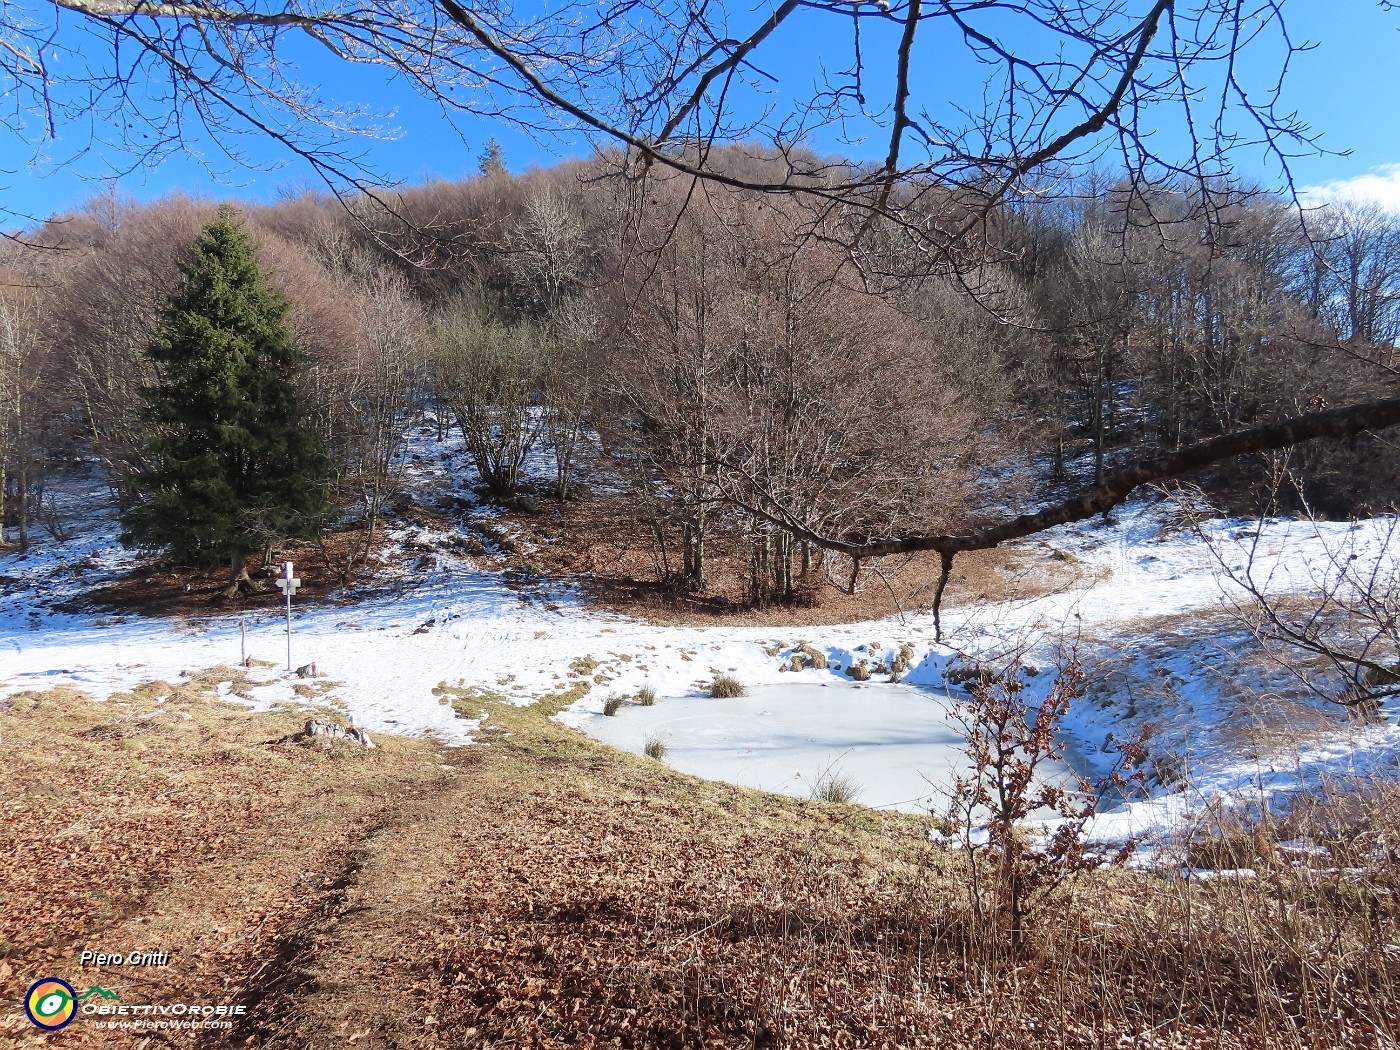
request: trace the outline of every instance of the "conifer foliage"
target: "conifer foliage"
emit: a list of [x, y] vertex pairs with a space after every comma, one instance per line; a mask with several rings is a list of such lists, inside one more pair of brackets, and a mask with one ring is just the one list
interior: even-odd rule
[[306, 534], [322, 524], [327, 506], [327, 461], [314, 432], [303, 420], [293, 377], [301, 360], [285, 322], [287, 303], [266, 285], [252, 241], [229, 207], [201, 235], [165, 310], [165, 335], [146, 349], [158, 375], [157, 385], [146, 392], [146, 416], [155, 468], [135, 480], [139, 498], [124, 516], [124, 542], [166, 550], [178, 560], [195, 563], [227, 559], [231, 565], [230, 595], [249, 585], [246, 557], [273, 541]]

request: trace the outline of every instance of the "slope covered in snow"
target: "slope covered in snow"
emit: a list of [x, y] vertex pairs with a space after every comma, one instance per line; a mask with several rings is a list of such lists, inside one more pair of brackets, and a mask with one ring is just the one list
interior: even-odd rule
[[[299, 600], [294, 604], [293, 663], [315, 662], [333, 685], [328, 696], [365, 729], [437, 736], [452, 744], [470, 743], [480, 724], [454, 710], [437, 687], [462, 685], [525, 705], [542, 696], [581, 696], [559, 718], [607, 740], [621, 732], [630, 710], [611, 720], [601, 714], [606, 699], [651, 685], [663, 699], [699, 695], [717, 672], [731, 673], [751, 688], [849, 684], [842, 669], [863, 658], [875, 667], [903, 645], [913, 652], [904, 685], [942, 688], [949, 666], [1014, 658], [1039, 673], [1030, 678], [1030, 692], [1041, 696], [1072, 649], [1089, 667], [1091, 692], [1068, 719], [1076, 759], [1090, 771], [1109, 762], [1112, 741], [1148, 729], [1153, 796], [1104, 818], [1102, 830], [1122, 832], [1156, 825], [1210, 799], [1257, 799], [1327, 775], [1370, 770], [1394, 777], [1400, 737], [1393, 718], [1372, 726], [1349, 723], [1333, 708], [1298, 699], [1274, 710], [1310, 714], [1307, 732], [1247, 735], [1241, 726], [1271, 723], [1270, 704], [1257, 699], [1279, 684], [1262, 664], [1243, 660], [1250, 638], [1221, 608], [1232, 592], [1209, 548], [1159, 506], [1140, 501], [1112, 521], [1049, 532], [1026, 545], [1049, 566], [1073, 562], [1078, 583], [1035, 599], [945, 608], [943, 644], [935, 644], [932, 616], [813, 628], [656, 626], [587, 607], [566, 584], [508, 578], [491, 554], [466, 554], [444, 530], [416, 522], [410, 505], [402, 508], [374, 588], [349, 601]], [[139, 559], [120, 548], [102, 484], [91, 479], [66, 486], [61, 508], [70, 536], [0, 557], [0, 695], [67, 683], [100, 698], [153, 679], [176, 682], [187, 672], [239, 662], [242, 618], [235, 612], [177, 621], [72, 610], [71, 599], [131, 571]], [[1388, 520], [1351, 524], [1213, 521], [1205, 529], [1226, 566], [1253, 556], [1257, 576], [1278, 594], [1307, 588], [1331, 543], [1351, 541], [1362, 557], [1383, 557]], [[873, 790], [862, 800], [879, 805], [924, 800], [887, 778], [890, 752], [855, 745], [890, 729], [888, 705], [843, 688], [841, 703], [822, 704], [794, 695], [809, 737], [844, 756], [840, 768]], [[275, 665], [252, 672], [259, 685], [241, 694], [252, 705], [302, 701], [286, 672], [284, 623], [279, 611], [266, 610], [246, 616], [248, 652]], [[464, 487], [460, 445], [425, 431], [414, 448], [411, 480], [418, 500], [454, 498], [473, 515], [488, 516]], [[734, 777], [732, 756], [687, 741], [674, 725], [669, 743], [683, 768], [704, 775]], [[832, 665], [826, 670], [787, 671], [788, 658], [800, 642], [823, 651]], [[942, 738], [948, 727], [916, 725], [933, 714], [910, 702], [907, 732]], [[747, 708], [717, 699], [706, 710], [714, 727]], [[771, 787], [806, 795], [809, 785], [777, 777]]]

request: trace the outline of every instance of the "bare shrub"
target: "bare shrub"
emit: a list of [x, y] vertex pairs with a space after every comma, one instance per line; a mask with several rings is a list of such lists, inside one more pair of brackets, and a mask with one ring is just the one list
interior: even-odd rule
[[433, 332], [435, 380], [440, 397], [453, 411], [482, 485], [494, 496], [513, 499], [519, 489], [524, 462], [541, 436], [541, 422], [534, 408], [535, 395], [541, 380], [544, 351], [540, 334], [530, 323], [500, 323], [470, 301], [459, 301], [442, 308]]
[[[1029, 918], [1067, 882], [1083, 872], [1124, 861], [1132, 849], [1131, 841], [1109, 858], [1085, 847], [1082, 830], [1097, 811], [1097, 799], [1106, 789], [1126, 787], [1128, 780], [1142, 780], [1139, 772], [1125, 778], [1118, 770], [1136, 761], [1138, 746], [1134, 741], [1120, 746], [1120, 768], [1094, 785], [1080, 777], [1074, 787], [1065, 787], [1047, 774], [1047, 768], [1065, 758], [1060, 726], [1074, 699], [1083, 694], [1083, 673], [1075, 657], [1061, 670], [1044, 701], [1034, 705], [1024, 694], [1025, 683], [1017, 668], [968, 681], [969, 699], [954, 706], [953, 713], [968, 733], [967, 753], [973, 769], [955, 783], [952, 803], [967, 827], [963, 842], [968, 862], [974, 912], [1008, 934], [1013, 953], [1022, 950]], [[1024, 824], [1037, 811], [1049, 811], [1059, 823], [1045, 841], [1035, 842]], [[985, 844], [976, 843], [971, 831], [980, 817], [988, 834]]]
[[[1400, 694], [1400, 521], [1389, 515], [1374, 532], [1358, 523], [1345, 533], [1328, 532], [1305, 503], [1301, 514], [1322, 552], [1306, 559], [1307, 578], [1303, 594], [1278, 594], [1273, 579], [1279, 564], [1265, 529], [1240, 530], [1227, 540], [1207, 528], [1200, 517], [1192, 519], [1196, 534], [1207, 544], [1222, 579], [1232, 584], [1230, 606], [1233, 616], [1255, 636], [1266, 653], [1291, 674], [1307, 693], [1341, 706], [1371, 721], [1380, 720], [1384, 703]], [[1272, 480], [1276, 490], [1290, 485], [1302, 493], [1303, 482], [1282, 470]], [[1181, 504], [1190, 512], [1189, 489]]]

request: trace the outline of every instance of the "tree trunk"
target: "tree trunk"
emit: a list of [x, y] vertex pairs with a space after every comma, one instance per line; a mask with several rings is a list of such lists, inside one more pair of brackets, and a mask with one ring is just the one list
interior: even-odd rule
[[1009, 900], [1009, 913], [1012, 953], [1019, 954], [1024, 945], [1026, 916], [1020, 877], [1013, 872], [1008, 876], [1007, 889]]
[[760, 529], [755, 529], [751, 536], [750, 589], [751, 604], [760, 608], [765, 607], [769, 602], [771, 591], [769, 581], [769, 570], [771, 537], [769, 533]]
[[1095, 356], [1095, 373], [1091, 407], [1091, 421], [1093, 428], [1094, 452], [1094, 485], [1102, 485], [1104, 476], [1105, 450], [1107, 438], [1105, 426], [1105, 373], [1106, 354], [1101, 346]]
[[229, 599], [236, 597], [241, 593], [254, 590], [253, 582], [247, 571], [247, 555], [241, 552], [230, 556], [230, 575], [229, 582], [222, 593], [222, 598]]
[[683, 524], [683, 572], [685, 585], [692, 592], [703, 591], [706, 585], [705, 574], [705, 511], [701, 509], [696, 512], [695, 521]]
[[18, 477], [18, 488], [19, 504], [18, 513], [19, 545], [21, 551], [27, 551], [29, 546], [29, 474], [27, 462], [21, 467]]
[[784, 602], [789, 603], [793, 600], [794, 594], [793, 559], [793, 539], [790, 533], [783, 531], [776, 534], [777, 558], [775, 566], [775, 584]]
[[[368, 564], [368, 558], [373, 549], [380, 517], [382, 500], [377, 490], [371, 504], [362, 552], [357, 560], [363, 564]], [[347, 561], [346, 583], [348, 581], [348, 571], [353, 562]]]

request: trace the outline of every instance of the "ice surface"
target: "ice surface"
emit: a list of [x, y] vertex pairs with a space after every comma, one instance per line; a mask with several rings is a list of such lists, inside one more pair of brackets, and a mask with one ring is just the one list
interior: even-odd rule
[[666, 763], [682, 772], [804, 798], [809, 797], [823, 774], [848, 775], [858, 788], [855, 800], [875, 808], [924, 813], [946, 813], [954, 779], [967, 773], [966, 736], [960, 725], [949, 717], [950, 694], [898, 684], [801, 683], [758, 687], [745, 697], [722, 699], [699, 696], [660, 698], [653, 707], [626, 705], [613, 717], [598, 715], [581, 726], [591, 737], [639, 754], [650, 736], [667, 743]]

